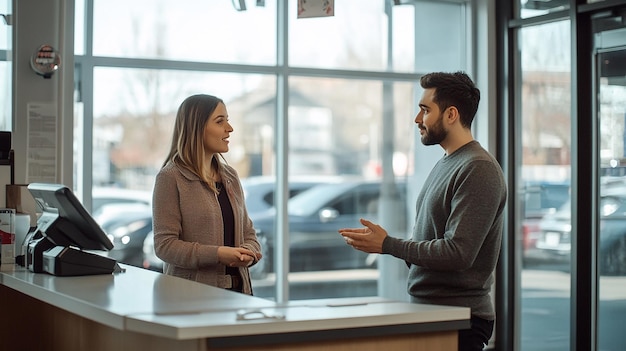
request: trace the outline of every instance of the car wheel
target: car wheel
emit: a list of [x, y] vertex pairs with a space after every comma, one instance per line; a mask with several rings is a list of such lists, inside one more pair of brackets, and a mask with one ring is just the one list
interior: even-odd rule
[[623, 236], [612, 245], [605, 253], [602, 262], [603, 262], [602, 266], [601, 273], [605, 275], [626, 275], [626, 236]]

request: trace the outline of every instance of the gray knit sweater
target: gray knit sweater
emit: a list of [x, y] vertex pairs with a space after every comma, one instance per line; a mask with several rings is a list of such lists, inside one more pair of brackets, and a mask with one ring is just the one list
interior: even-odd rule
[[473, 141], [444, 157], [436, 164], [427, 179], [418, 197], [416, 207], [417, 212], [411, 240], [388, 237], [384, 241], [382, 251], [406, 261], [409, 266], [408, 290], [413, 302], [470, 307], [472, 315], [491, 320], [496, 318], [490, 295], [490, 290], [494, 280], [494, 270], [499, 256], [503, 227], [503, 220], [507, 191], [503, 173], [499, 164], [477, 141]]

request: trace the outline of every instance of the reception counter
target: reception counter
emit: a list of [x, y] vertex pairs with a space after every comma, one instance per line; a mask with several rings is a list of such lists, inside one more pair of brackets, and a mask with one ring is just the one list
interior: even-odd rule
[[76, 277], [61, 277], [40, 273], [33, 273], [19, 266], [3, 266], [0, 276], [0, 350], [113, 350], [117, 351], [144, 350], [156, 351], [165, 350], [320, 350], [457, 350], [457, 330], [469, 327], [470, 310], [466, 308], [412, 304], [376, 298], [351, 298], [295, 301], [283, 304], [260, 298], [249, 296], [130, 266], [122, 265], [126, 272], [113, 274]]

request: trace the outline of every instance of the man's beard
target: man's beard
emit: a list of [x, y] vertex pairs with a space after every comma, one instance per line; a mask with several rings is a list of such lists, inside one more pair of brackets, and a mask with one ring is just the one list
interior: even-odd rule
[[421, 141], [423, 145], [436, 145], [441, 143], [447, 136], [448, 132], [444, 129], [443, 124], [443, 114], [440, 114], [437, 121], [431, 128], [425, 129], [425, 133], [421, 136]]

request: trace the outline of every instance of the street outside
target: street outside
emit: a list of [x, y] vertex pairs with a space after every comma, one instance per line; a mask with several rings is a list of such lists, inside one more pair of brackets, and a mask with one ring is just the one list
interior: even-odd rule
[[[570, 340], [570, 273], [556, 270], [542, 270], [538, 268], [522, 270], [521, 281], [522, 289], [521, 314], [521, 350], [542, 351], [569, 350]], [[626, 334], [623, 329], [626, 322], [626, 277], [601, 276], [599, 288], [598, 327], [598, 336], [599, 350], [606, 351], [622, 351], [626, 342]]]

